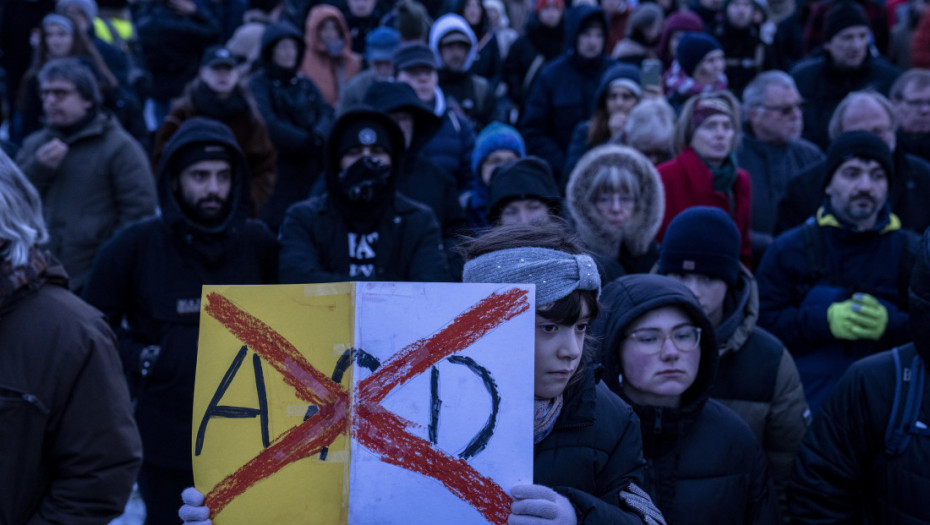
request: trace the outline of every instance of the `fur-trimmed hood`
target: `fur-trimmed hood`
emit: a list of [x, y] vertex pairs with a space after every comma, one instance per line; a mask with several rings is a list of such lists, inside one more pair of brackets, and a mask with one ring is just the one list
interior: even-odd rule
[[[637, 256], [646, 252], [658, 231], [664, 216], [665, 200], [664, 189], [657, 171], [650, 161], [636, 150], [626, 146], [609, 144], [593, 148], [581, 158], [570, 176], [566, 191], [566, 204], [580, 238], [587, 249], [613, 259], [618, 257], [621, 246], [625, 245], [632, 255]], [[640, 187], [640, 194], [633, 214], [621, 230], [614, 229], [598, 212], [593, 202], [585, 198], [599, 170], [608, 164], [630, 170], [637, 179]]]

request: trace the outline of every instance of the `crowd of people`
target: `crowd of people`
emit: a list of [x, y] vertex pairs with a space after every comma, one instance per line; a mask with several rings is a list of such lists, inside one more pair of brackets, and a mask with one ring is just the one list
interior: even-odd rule
[[[0, 523], [105, 523], [120, 513], [134, 482], [146, 504], [146, 524], [177, 523], [182, 490], [193, 485], [190, 442], [201, 287], [206, 284], [282, 284], [350, 281], [523, 282], [536, 284], [534, 484], [514, 487], [511, 523], [544, 525], [620, 523], [753, 524], [840, 522], [930, 524], [930, 385], [922, 382], [930, 347], [930, 161], [930, 16], [925, 0], [267, 0], [8, 0], [0, 4], [3, 131], [0, 150], [0, 407], [9, 454], [0, 459]], [[193, 524], [210, 519], [201, 493], [188, 489], [180, 516]], [[547, 372], [572, 372], [554, 383]]]

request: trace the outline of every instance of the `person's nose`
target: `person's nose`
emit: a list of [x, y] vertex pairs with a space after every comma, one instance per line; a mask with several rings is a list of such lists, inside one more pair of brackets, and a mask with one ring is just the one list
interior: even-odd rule
[[560, 330], [561, 339], [560, 344], [559, 356], [564, 359], [574, 360], [579, 358], [582, 353], [583, 338], [578, 337], [571, 328], [564, 330]]

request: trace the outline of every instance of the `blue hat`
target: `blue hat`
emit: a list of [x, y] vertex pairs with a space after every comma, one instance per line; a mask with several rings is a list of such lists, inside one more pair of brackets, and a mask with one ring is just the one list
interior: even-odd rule
[[519, 132], [511, 126], [497, 122], [493, 122], [483, 129], [481, 133], [477, 136], [472, 156], [472, 169], [474, 173], [478, 173], [480, 166], [487, 156], [495, 151], [502, 150], [509, 150], [517, 153], [518, 157], [522, 158], [526, 156], [525, 144], [523, 139]]
[[740, 233], [733, 219], [723, 210], [715, 207], [695, 206], [682, 211], [670, 222], [660, 247], [658, 273], [665, 275], [670, 274], [700, 274], [723, 280], [729, 285], [736, 284], [740, 267], [739, 257], [741, 241]]
[[693, 76], [694, 72], [699, 64], [709, 53], [715, 50], [721, 50], [722, 48], [719, 42], [711, 36], [703, 33], [686, 33], [678, 42], [676, 58], [679, 64], [688, 76]]
[[400, 44], [400, 34], [394, 29], [389, 27], [381, 26], [368, 33], [365, 39], [365, 49], [366, 57], [369, 62], [393, 60], [394, 53]]

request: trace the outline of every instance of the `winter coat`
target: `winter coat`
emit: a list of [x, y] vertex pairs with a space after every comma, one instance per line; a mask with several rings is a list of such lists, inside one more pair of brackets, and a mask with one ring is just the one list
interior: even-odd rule
[[[708, 397], [718, 363], [718, 350], [712, 327], [694, 296], [683, 284], [662, 276], [641, 274], [622, 277], [606, 286], [599, 300], [610, 308], [595, 320], [592, 332], [602, 339], [598, 354], [606, 370], [605, 383], [631, 405], [640, 419], [643, 438], [643, 452], [646, 463], [644, 487], [665, 517], [668, 525], [737, 524], [776, 524], [780, 521], [776, 495], [767, 471], [766, 457], [749, 427], [734, 412]], [[693, 384], [682, 394], [679, 408], [642, 405], [634, 402], [624, 392], [618, 377], [623, 373], [619, 352], [628, 327], [645, 313], [666, 306], [678, 306], [702, 329], [699, 367]]]
[[784, 144], [776, 144], [758, 139], [749, 133], [744, 133], [737, 151], [738, 165], [748, 172], [751, 182], [752, 194], [751, 207], [752, 211], [751, 222], [751, 230], [753, 234], [762, 234], [767, 236], [765, 244], [769, 243], [774, 232], [778, 204], [785, 193], [790, 181], [806, 168], [825, 159], [824, 153], [812, 143], [800, 138]]
[[269, 200], [275, 185], [276, 175], [277, 153], [269, 137], [268, 131], [261, 117], [251, 105], [244, 90], [237, 87], [231, 96], [246, 102], [241, 109], [232, 114], [224, 108], [224, 101], [218, 98], [210, 91], [212, 104], [216, 109], [199, 106], [196, 101], [198, 90], [210, 90], [197, 80], [186, 89], [183, 97], [175, 101], [169, 113], [157, 131], [153, 143], [152, 166], [158, 166], [167, 143], [183, 122], [194, 117], [205, 117], [218, 120], [227, 126], [233, 133], [240, 148], [246, 157], [251, 177], [251, 192], [252, 216], [256, 216], [263, 205]]
[[133, 16], [145, 64], [153, 78], [151, 93], [152, 98], [160, 102], [166, 103], [181, 94], [187, 84], [196, 77], [203, 52], [211, 45], [219, 43], [221, 30], [220, 24], [209, 9], [205, 0], [195, 0], [197, 11], [190, 15], [180, 15], [170, 8], [166, 2], [141, 2], [134, 4]]
[[141, 460], [142, 451], [126, 385], [121, 374], [115, 338], [99, 312], [70, 293], [64, 269], [52, 259], [47, 269], [27, 284], [0, 298], [0, 339], [4, 342], [0, 355], [0, 410], [3, 424], [0, 428], [0, 443], [4, 443], [4, 452], [0, 456], [0, 522], [12, 524], [65, 523], [79, 525], [106, 523], [120, 515], [134, 483]]
[[[914, 252], [915, 233], [901, 229], [900, 221], [885, 205], [875, 226], [867, 230], [857, 231], [834, 216], [826, 199], [825, 204], [809, 222], [779, 235], [766, 251], [756, 274], [760, 296], [759, 324], [784, 342], [794, 356], [810, 408], [815, 412], [846, 369], [857, 359], [906, 341], [908, 318], [906, 300], [902, 293], [913, 264], [913, 257], [905, 254]], [[866, 292], [877, 298], [887, 308], [888, 318], [887, 327], [878, 341], [837, 339], [831, 331], [826, 312], [833, 303], [847, 300], [855, 292]], [[822, 269], [818, 272], [812, 266], [816, 260], [817, 242], [822, 242]], [[814, 227], [817, 235], [811, 242], [805, 241], [804, 227]]]
[[725, 15], [724, 19], [718, 27], [714, 35], [725, 52], [725, 60], [726, 64], [725, 75], [727, 79], [728, 89], [739, 99], [744, 89], [758, 73], [773, 67], [769, 48], [762, 40], [759, 27], [753, 23], [744, 28], [739, 28], [732, 25]]
[[[349, 29], [339, 9], [329, 4], [319, 4], [311, 8], [306, 19], [304, 30], [306, 49], [300, 69], [301, 73], [310, 78], [322, 94], [326, 103], [333, 107], [338, 103], [340, 92], [344, 85], [363, 69], [361, 57], [351, 51], [351, 39]], [[319, 35], [320, 27], [326, 19], [334, 19], [340, 29], [343, 41], [342, 52], [336, 57], [331, 57]]]
[[428, 141], [421, 150], [421, 157], [431, 162], [450, 175], [455, 179], [460, 193], [473, 186], [475, 176], [471, 168], [471, 160], [476, 136], [474, 128], [468, 118], [450, 108], [442, 91], [438, 87], [433, 112], [442, 119], [441, 127]]
[[[277, 231], [286, 210], [293, 203], [308, 197], [312, 187], [322, 170], [321, 162], [324, 139], [332, 124], [333, 112], [311, 80], [296, 71], [282, 68], [274, 64], [272, 57], [273, 48], [281, 39], [290, 38], [298, 42], [299, 49], [303, 47], [302, 35], [297, 29], [286, 23], [269, 25], [263, 34], [260, 58], [261, 68], [248, 82], [258, 113], [263, 117], [270, 140], [277, 153], [276, 178], [271, 196], [259, 215], [273, 231]], [[302, 52], [298, 52], [298, 65]]]
[[[522, 109], [534, 79], [544, 64], [554, 59], [561, 53], [564, 36], [564, 25], [561, 18], [559, 23], [554, 27], [549, 27], [542, 24], [534, 12], [528, 22], [524, 32], [511, 46], [503, 65], [502, 80], [506, 83], [508, 95], [518, 109]], [[533, 63], [538, 60], [538, 66], [533, 70]]]
[[564, 404], [550, 434], [534, 446], [534, 483], [550, 487], [568, 498], [579, 516], [578, 525], [598, 525], [641, 524], [639, 517], [621, 507], [619, 494], [632, 483], [642, 485], [642, 445], [638, 421], [629, 405], [622, 401], [601, 382], [594, 383], [594, 363], [587, 363], [589, 369], [583, 372], [583, 380], [567, 388], [564, 394]]
[[580, 30], [591, 19], [605, 21], [602, 9], [585, 5], [576, 7], [566, 12], [565, 38], [567, 51], [544, 67], [532, 85], [521, 117], [520, 128], [526, 143], [528, 154], [539, 156], [549, 162], [557, 181], [562, 181], [565, 158], [574, 128], [580, 122], [590, 117], [594, 106], [596, 92], [603, 74], [614, 61], [606, 55], [602, 54], [592, 59], [586, 59], [578, 55], [574, 47]]
[[[920, 158], [907, 154], [900, 146], [893, 151], [894, 173], [888, 193], [887, 201], [893, 212], [900, 220], [901, 226], [919, 233], [924, 231], [930, 224], [930, 208], [926, 204], [925, 196], [930, 194], [930, 164]], [[778, 203], [777, 218], [774, 227], [774, 233], [780, 233], [801, 224], [815, 213], [822, 202], [826, 175], [825, 161], [820, 161], [808, 167], [788, 182], [783, 196]]]
[[861, 66], [854, 70], [840, 69], [836, 67], [828, 54], [801, 61], [791, 68], [790, 73], [796, 83], [798, 91], [806, 102], [802, 108], [804, 123], [803, 137], [824, 150], [830, 145], [827, 129], [831, 117], [839, 103], [851, 92], [871, 88], [886, 96], [901, 71], [881, 57], [873, 57], [868, 55]]
[[[313, 283], [364, 280], [361, 276], [350, 277], [348, 236], [349, 228], [335, 204], [325, 195], [294, 204], [287, 212], [280, 230], [280, 277], [282, 283]], [[427, 207], [395, 193], [393, 209], [381, 219], [377, 231], [379, 240], [373, 280], [388, 281], [443, 282], [450, 280], [447, 260], [443, 250], [440, 227], [435, 216]]]
[[748, 265], [751, 259], [750, 222], [751, 212], [751, 185], [749, 174], [739, 167], [732, 191], [732, 198], [713, 189], [713, 177], [710, 170], [690, 146], [673, 159], [656, 167], [665, 188], [665, 215], [656, 238], [660, 242], [671, 220], [680, 212], [690, 207], [701, 205], [721, 208], [733, 218], [741, 234], [740, 260]]
[[[664, 214], [665, 192], [657, 172], [648, 160], [630, 147], [615, 145], [604, 145], [593, 149], [583, 156], [569, 178], [566, 194], [566, 205], [582, 244], [604, 260], [612, 262], [618, 266], [605, 268], [607, 281], [628, 273], [645, 272], [658, 260], [654, 239]], [[620, 231], [609, 224], [596, 209], [595, 202], [588, 196], [598, 172], [606, 166], [617, 166], [627, 169], [636, 177], [639, 187], [636, 205], [633, 214]]]
[[[118, 228], [138, 219], [154, 214], [157, 202], [154, 180], [145, 154], [138, 142], [125, 132], [113, 116], [100, 113], [81, 129], [67, 136], [52, 128], [47, 127], [27, 137], [16, 161], [42, 196], [44, 218], [50, 234], [48, 248], [61, 261], [69, 275], [72, 289], [79, 290], [83, 285], [98, 249]], [[69, 146], [68, 153], [58, 168], [53, 170], [37, 161], [36, 150], [56, 137]]]
[[[930, 482], [926, 467], [930, 462], [930, 439], [927, 435], [913, 436], [907, 449], [900, 455], [889, 457], [884, 454], [885, 432], [895, 398], [895, 366], [890, 350], [857, 361], [849, 368], [824, 404], [821, 413], [815, 417], [799, 455], [789, 490], [789, 512], [794, 524], [822, 523], [826, 521], [840, 523], [923, 525], [930, 523], [930, 510], [924, 497]], [[925, 368], [930, 359], [930, 349], [906, 345], [902, 352], [902, 364], [909, 365], [916, 351], [922, 356]], [[921, 395], [922, 407], [919, 420], [926, 422], [930, 416], [930, 388], [925, 387]]]
[[495, 107], [495, 97], [494, 88], [487, 79], [470, 71], [478, 56], [478, 41], [473, 32], [464, 19], [457, 15], [449, 14], [439, 18], [430, 29], [429, 45], [434, 54], [437, 64], [442, 64], [439, 44], [443, 37], [454, 31], [465, 34], [470, 40], [469, 52], [461, 71], [451, 71], [441, 66], [439, 73], [439, 85], [451, 106], [458, 108], [478, 127], [483, 127], [493, 119]]
[[[268, 284], [276, 282], [277, 251], [274, 237], [260, 221], [248, 219], [250, 186], [247, 163], [228, 129], [218, 122], [200, 119], [204, 127], [185, 127], [168, 142], [158, 173], [158, 187], [161, 215], [137, 222], [118, 233], [98, 254], [83, 297], [103, 312], [118, 335], [123, 367], [136, 398], [136, 415], [143, 441], [146, 464], [171, 469], [191, 470], [190, 451], [194, 384], [202, 285], [210, 284]], [[185, 145], [204, 141], [224, 145], [236, 155], [229, 213], [221, 224], [209, 229], [194, 223], [183, 212], [172, 188], [178, 174], [172, 165], [172, 159]], [[141, 375], [140, 352], [153, 345], [161, 349], [146, 378]]]
[[766, 454], [770, 472], [781, 502], [785, 501], [786, 491], [794, 461], [807, 427], [808, 409], [797, 368], [790, 353], [776, 337], [756, 325], [759, 314], [759, 292], [754, 276], [741, 265], [738, 283], [730, 287], [725, 301], [725, 319], [714, 329], [719, 349], [718, 373], [709, 395], [735, 412], [747, 423]]

